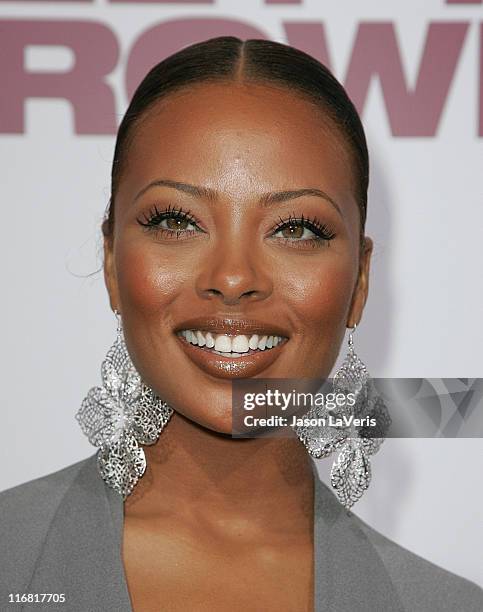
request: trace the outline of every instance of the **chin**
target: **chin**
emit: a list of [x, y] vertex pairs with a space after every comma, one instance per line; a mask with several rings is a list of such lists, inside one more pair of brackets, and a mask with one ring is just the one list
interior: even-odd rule
[[191, 423], [194, 427], [210, 431], [216, 434], [220, 434], [231, 437], [232, 435], [232, 420], [231, 407], [224, 410], [224, 414], [215, 415], [211, 414], [209, 415], [189, 413], [185, 411], [182, 413], [177, 411], [175, 412], [185, 420]]

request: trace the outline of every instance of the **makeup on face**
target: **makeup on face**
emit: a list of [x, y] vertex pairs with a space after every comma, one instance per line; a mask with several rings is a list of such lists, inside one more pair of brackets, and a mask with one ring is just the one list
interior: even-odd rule
[[137, 128], [117, 196], [114, 247], [116, 289], [125, 324], [126, 339], [136, 367], [148, 385], [184, 416], [217, 431], [229, 432], [231, 417], [231, 379], [252, 377], [304, 378], [329, 376], [345, 330], [358, 270], [359, 211], [353, 199], [351, 165], [336, 130], [330, 130], [306, 101], [294, 95], [258, 86], [249, 91], [225, 85], [208, 85], [178, 99], [169, 98]]
[[286, 329], [255, 320], [236, 318], [220, 318], [200, 317], [182, 323], [175, 332], [181, 343], [183, 349], [191, 360], [205, 371], [210, 374], [224, 378], [232, 378], [253, 376], [260, 373], [279, 356], [284, 346], [289, 340], [289, 333]]

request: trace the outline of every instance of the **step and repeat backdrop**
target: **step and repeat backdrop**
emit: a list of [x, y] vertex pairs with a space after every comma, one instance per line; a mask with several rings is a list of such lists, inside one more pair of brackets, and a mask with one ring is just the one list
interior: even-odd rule
[[[0, 168], [2, 293], [0, 490], [61, 468], [93, 452], [73, 418], [87, 390], [99, 382], [99, 365], [115, 336], [116, 322], [110, 309], [103, 281], [100, 225], [109, 196], [109, 179], [115, 132], [132, 92], [148, 69], [168, 55], [193, 42], [220, 35], [269, 39], [294, 45], [327, 64], [346, 87], [361, 114], [367, 133], [372, 163], [367, 234], [375, 240], [369, 301], [355, 339], [357, 351], [375, 377], [481, 377], [483, 373], [483, 279], [482, 264], [483, 208], [483, 2], [479, 0], [343, 0], [144, 0], [0, 1]], [[373, 484], [354, 510], [368, 523], [409, 549], [450, 570], [482, 584], [481, 557], [483, 492], [481, 486], [482, 439], [389, 439], [373, 461]], [[326, 480], [330, 463], [321, 461], [320, 470]]]

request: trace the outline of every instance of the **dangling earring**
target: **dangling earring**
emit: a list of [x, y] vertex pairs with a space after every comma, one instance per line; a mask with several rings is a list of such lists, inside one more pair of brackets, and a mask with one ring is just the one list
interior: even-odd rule
[[88, 437], [90, 443], [99, 448], [97, 459], [98, 470], [104, 481], [126, 499], [146, 470], [146, 460], [144, 451], [139, 445], [150, 445], [156, 442], [162, 430], [171, 417], [173, 410], [155, 394], [153, 390], [143, 383], [130, 358], [124, 339], [120, 314], [115, 310], [117, 321], [117, 337], [101, 366], [102, 387], [92, 387], [84, 399], [76, 417], [84, 434]]
[[[295, 431], [311, 455], [316, 458], [326, 457], [336, 450], [340, 451], [332, 466], [330, 477], [332, 487], [339, 501], [348, 509], [358, 500], [369, 486], [371, 479], [371, 469], [369, 457], [377, 451], [384, 440], [385, 434], [391, 422], [390, 416], [382, 399], [376, 392], [366, 367], [354, 351], [353, 336], [357, 325], [353, 326], [349, 335], [348, 344], [349, 348], [345, 359], [333, 379], [333, 393], [354, 394], [354, 403], [351, 407], [347, 403], [342, 407], [330, 410], [324, 407], [318, 410], [313, 408], [308, 414], [309, 417], [322, 418], [323, 422], [345, 418], [346, 426], [336, 426], [298, 427]], [[358, 422], [364, 423], [360, 426], [353, 424]]]

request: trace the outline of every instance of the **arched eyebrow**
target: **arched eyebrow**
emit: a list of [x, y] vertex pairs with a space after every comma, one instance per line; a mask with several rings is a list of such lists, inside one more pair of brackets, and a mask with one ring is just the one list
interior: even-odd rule
[[[305, 188], [294, 190], [287, 190], [276, 192], [269, 192], [261, 196], [258, 204], [262, 207], [270, 207], [279, 203], [305, 196], [315, 196], [323, 199], [332, 205], [342, 218], [343, 216], [341, 208], [337, 202], [323, 190], [316, 188]], [[165, 187], [172, 188], [192, 196], [214, 202], [219, 201], [219, 192], [210, 188], [172, 180], [168, 179], [158, 179], [151, 182], [139, 191], [135, 197], [133, 202], [135, 202], [145, 193], [152, 188], [157, 187]]]
[[269, 207], [275, 204], [298, 198], [304, 196], [315, 196], [323, 199], [330, 203], [337, 211], [342, 218], [343, 216], [341, 208], [335, 200], [324, 191], [316, 188], [303, 188], [303, 189], [274, 192], [270, 192], [262, 196], [259, 202], [262, 207]]
[[142, 195], [152, 188], [162, 186], [172, 188], [198, 198], [204, 199], [209, 201], [216, 202], [219, 198], [218, 193], [214, 190], [210, 188], [204, 187], [167, 179], [158, 179], [151, 182], [139, 191], [135, 197], [133, 203], [137, 201]]

